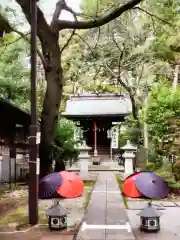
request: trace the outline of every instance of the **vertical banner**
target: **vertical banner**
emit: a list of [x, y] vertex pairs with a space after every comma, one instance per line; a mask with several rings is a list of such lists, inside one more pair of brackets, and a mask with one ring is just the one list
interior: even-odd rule
[[114, 126], [111, 130], [112, 132], [112, 136], [111, 134], [112, 139], [111, 146], [113, 149], [118, 149], [118, 140], [119, 130], [118, 126]]

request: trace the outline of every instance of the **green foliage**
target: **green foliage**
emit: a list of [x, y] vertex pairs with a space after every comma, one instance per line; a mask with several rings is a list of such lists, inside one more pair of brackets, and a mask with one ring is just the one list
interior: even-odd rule
[[148, 123], [149, 131], [151, 135], [151, 140], [156, 148], [162, 150], [166, 153], [173, 152], [178, 152], [179, 137], [180, 123], [180, 112], [179, 108], [180, 102], [180, 90], [178, 89], [174, 93], [169, 86], [158, 86], [153, 89], [149, 101], [147, 116], [148, 117], [144, 120]]
[[59, 163], [63, 161], [64, 163], [70, 160], [71, 161], [76, 161], [78, 156], [78, 152], [74, 147], [75, 142], [74, 141], [74, 131], [75, 127], [74, 123], [65, 119], [62, 119], [58, 124], [57, 128], [56, 135], [54, 143], [53, 158], [56, 162], [60, 162]]
[[94, 18], [98, 16], [105, 11], [106, 11], [110, 9], [115, 8], [116, 4], [115, 5], [114, 1], [110, 0], [83, 0], [81, 6], [82, 12], [83, 10], [84, 16], [85, 18], [89, 17]]
[[149, 162], [145, 164], [144, 169], [148, 171], [152, 171], [152, 173], [155, 169], [155, 164], [153, 162]]
[[175, 181], [180, 181], [180, 163], [176, 163], [174, 166], [174, 175]]
[[22, 41], [18, 42], [16, 42], [17, 36], [10, 34], [3, 38], [3, 42], [0, 46], [0, 96], [9, 100], [13, 102], [18, 106], [20, 106], [26, 110], [30, 109], [29, 108], [29, 90], [30, 84], [29, 77], [29, 69], [23, 65], [24, 50], [25, 50], [24, 46]]
[[148, 152], [148, 159], [150, 163], [151, 161], [154, 165], [155, 169], [159, 169], [162, 165], [163, 163], [163, 159], [164, 157], [163, 152], [160, 151], [152, 146], [152, 147]]
[[142, 144], [141, 143], [141, 138], [139, 138], [140, 134], [141, 134], [139, 121], [134, 120], [131, 116], [130, 118], [126, 120], [126, 121], [122, 123], [121, 128], [120, 134], [119, 137], [119, 146], [121, 146], [121, 147], [125, 145], [127, 140], [130, 140], [130, 142], [136, 145]]
[[180, 182], [168, 182], [168, 187], [171, 189], [178, 189], [179, 191], [180, 187]]
[[160, 172], [157, 172], [155, 173], [166, 181], [169, 182], [174, 182], [174, 176], [171, 171], [158, 171]]

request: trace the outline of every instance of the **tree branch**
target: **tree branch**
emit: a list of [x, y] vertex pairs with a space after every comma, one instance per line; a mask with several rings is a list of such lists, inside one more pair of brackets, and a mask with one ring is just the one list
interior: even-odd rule
[[[7, 19], [5, 18], [0, 14], [0, 20], [3, 19], [3, 24], [6, 26], [8, 26], [8, 30], [9, 32], [13, 32], [17, 33], [20, 37], [9, 43], [10, 44], [12, 44], [20, 40], [21, 39], [23, 39], [30, 43], [30, 39], [28, 37], [29, 33], [27, 33], [25, 34], [16, 29], [12, 26], [11, 25]], [[37, 48], [37, 53], [41, 60], [44, 67], [46, 67], [47, 64], [40, 50], [38, 49]], [[1, 47], [2, 47], [9, 44], [7, 43], [0, 46]]]
[[161, 18], [156, 15], [155, 15], [152, 13], [151, 13], [144, 9], [140, 7], [133, 7], [133, 9], [142, 11], [143, 12], [152, 17], [157, 19], [162, 22], [173, 27], [174, 27], [176, 26], [167, 21]]
[[70, 36], [64, 45], [61, 49], [60, 53], [61, 51], [61, 55], [64, 50], [65, 50], [66, 46], [67, 48], [69, 44], [75, 34], [75, 31], [77, 30], [74, 29], [71, 34]]
[[[23, 38], [21, 36], [12, 41], [5, 43], [1, 45], [0, 44], [0, 48], [8, 46], [17, 42]], [[26, 36], [30, 34], [28, 33], [26, 34], [23, 35]]]
[[[130, 1], [109, 12], [106, 13], [94, 20], [86, 21], [78, 21], [76, 22], [64, 20], [57, 19], [59, 18], [54, 19], [59, 30], [66, 29], [86, 29], [98, 27], [103, 25], [113, 20], [118, 17], [123, 13], [128, 10], [131, 9], [142, 1], [143, 0], [130, 0]], [[19, 1], [21, 0], [17, 0]]]
[[120, 47], [115, 38], [114, 33], [112, 33], [112, 39], [119, 51], [122, 51]]
[[[28, 37], [29, 32], [28, 34], [24, 34], [21, 32], [15, 29], [12, 30], [17, 33], [19, 35], [30, 44], [31, 44], [31, 41]], [[47, 67], [47, 63], [43, 55], [39, 49], [37, 47], [37, 53], [42, 62], [42, 63], [45, 69]]]
[[[52, 40], [52, 31], [45, 18], [43, 13], [39, 7], [37, 5], [37, 34], [41, 43], [41, 44], [43, 55], [42, 55], [40, 51], [39, 51], [38, 55], [39, 55], [45, 68], [49, 67], [48, 66], [48, 62], [44, 58], [43, 56], [46, 56], [48, 55], [48, 43], [53, 41], [49, 41]], [[23, 0], [16, 0], [16, 1], [19, 5], [21, 8], [29, 24], [31, 25], [31, 1]], [[16, 31], [17, 33], [21, 35], [22, 33]], [[43, 36], [47, 35], [46, 36], [46, 37]]]
[[62, 11], [64, 10], [70, 12], [73, 16], [76, 22], [77, 20], [77, 15], [72, 9], [72, 8], [67, 5], [65, 0], [60, 0], [56, 3], [56, 7], [55, 10], [53, 14], [51, 25], [51, 28], [56, 28], [54, 29], [59, 31], [59, 29], [57, 27], [56, 21], [60, 19], [59, 18], [61, 14]]
[[92, 54], [95, 59], [95, 55], [89, 44], [82, 38], [84, 37], [82, 37], [77, 33], [74, 34], [77, 35], [84, 43], [88, 48]]

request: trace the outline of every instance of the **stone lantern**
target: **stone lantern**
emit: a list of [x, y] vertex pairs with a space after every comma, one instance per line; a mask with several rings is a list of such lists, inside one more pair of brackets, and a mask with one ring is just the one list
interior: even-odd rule
[[82, 141], [84, 142], [82, 144], [77, 146], [76, 149], [79, 150], [79, 157], [78, 155], [80, 170], [80, 177], [83, 179], [88, 177], [88, 168], [89, 162], [91, 158], [89, 154], [89, 152], [92, 148], [87, 146], [86, 141]]
[[121, 156], [125, 159], [124, 164], [124, 173], [125, 177], [129, 176], [130, 175], [133, 173], [133, 161], [135, 157], [135, 154], [133, 154], [137, 151], [137, 147], [132, 145], [128, 139], [127, 142], [125, 146], [120, 149], [124, 150], [124, 154]]
[[140, 230], [148, 232], [156, 232], [160, 230], [160, 219], [161, 213], [154, 208], [153, 208], [151, 203], [148, 203], [148, 206], [137, 214], [139, 217], [140, 215]]
[[59, 201], [57, 201], [47, 210], [46, 214], [48, 217], [48, 222], [49, 228], [51, 231], [54, 230], [61, 230], [67, 228], [67, 212], [59, 203]]

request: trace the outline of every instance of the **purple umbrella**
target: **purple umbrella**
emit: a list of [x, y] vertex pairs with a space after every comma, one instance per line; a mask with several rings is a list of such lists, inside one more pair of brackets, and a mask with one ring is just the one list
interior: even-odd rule
[[55, 172], [56, 173], [51, 173], [47, 175], [41, 179], [40, 178], [39, 185], [39, 198], [42, 199], [47, 199], [52, 198], [56, 196], [56, 191], [60, 186], [62, 182], [62, 178], [60, 174]]
[[137, 189], [146, 197], [153, 199], [157, 199], [164, 198], [168, 196], [168, 188], [167, 183], [165, 183], [163, 179], [152, 172], [143, 172], [139, 174], [138, 174], [135, 181]]

